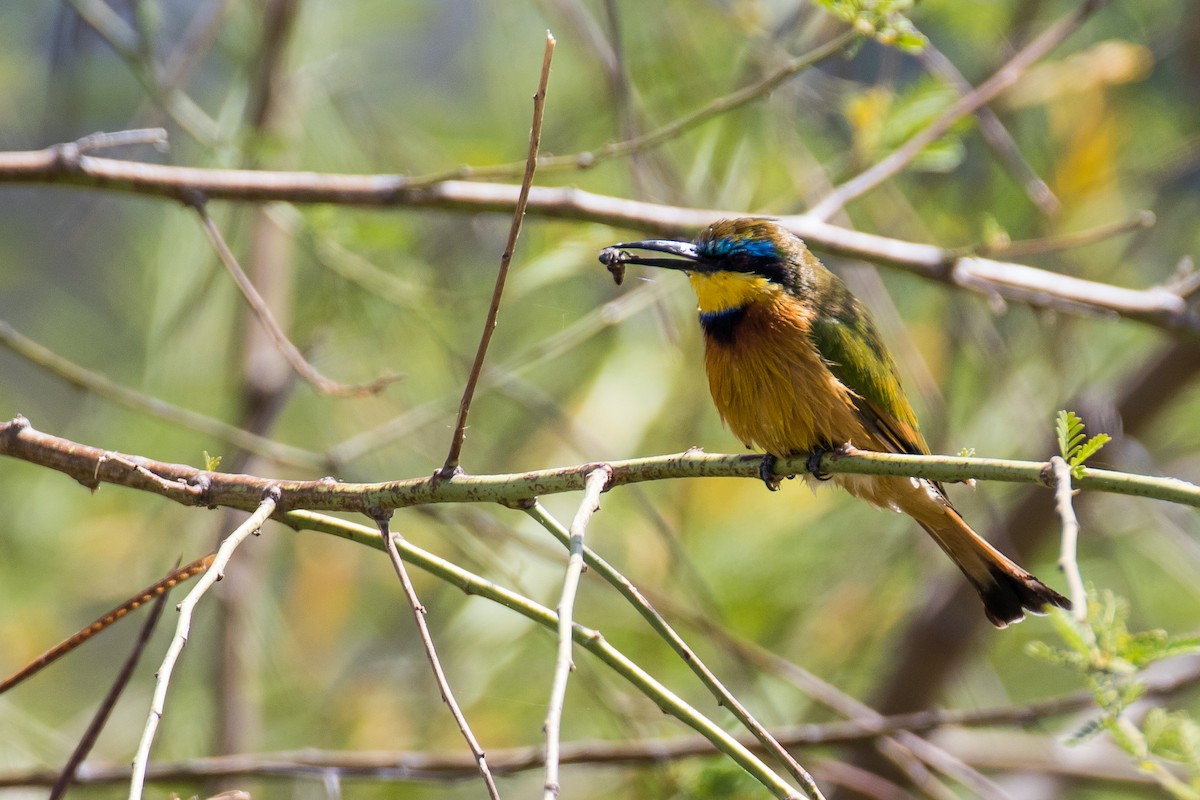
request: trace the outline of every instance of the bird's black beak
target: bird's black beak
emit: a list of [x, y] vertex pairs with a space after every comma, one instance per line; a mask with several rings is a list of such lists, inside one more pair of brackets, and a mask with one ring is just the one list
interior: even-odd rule
[[[704, 271], [706, 262], [700, 254], [695, 244], [690, 242], [667, 240], [646, 240], [635, 242], [615, 244], [602, 250], [599, 255], [600, 262], [609, 269], [618, 284], [622, 282], [625, 265], [630, 264], [656, 267], [686, 271]], [[629, 250], [641, 250], [667, 254], [672, 257], [663, 257], [640, 255], [627, 252]]]
[[[606, 267], [618, 264], [633, 264], [683, 270], [695, 270], [701, 258], [695, 245], [689, 242], [666, 240], [647, 240], [635, 242], [615, 244], [601, 251], [600, 260]], [[644, 250], [667, 254], [675, 258], [665, 258], [639, 255], [625, 252], [627, 250]]]

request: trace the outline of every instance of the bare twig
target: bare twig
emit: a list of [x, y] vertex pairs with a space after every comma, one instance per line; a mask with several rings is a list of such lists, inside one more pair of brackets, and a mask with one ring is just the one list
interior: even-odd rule
[[1068, 584], [1074, 617], [1081, 622], [1086, 621], [1088, 614], [1088, 598], [1078, 565], [1077, 552], [1079, 525], [1073, 506], [1072, 473], [1070, 465], [1060, 456], [1053, 456], [1049, 463], [1054, 478], [1055, 506], [1062, 523], [1062, 528], [1059, 565], [1064, 574]]
[[985, 244], [980, 247], [973, 248], [970, 252], [964, 251], [964, 255], [1000, 255], [1011, 257], [1048, 253], [1088, 245], [1138, 230], [1152, 227], [1156, 221], [1155, 213], [1142, 209], [1129, 218], [1097, 226], [1086, 230], [1058, 235], [993, 245]]
[[[58, 146], [36, 151], [0, 152], [0, 183], [70, 184], [170, 198], [194, 205], [197, 196], [248, 202], [276, 200], [309, 203], [441, 209], [455, 211], [512, 213], [521, 187], [453, 180], [426, 186], [415, 185], [411, 179], [395, 175], [348, 175], [177, 167], [81, 155], [75, 160], [63, 158]], [[820, 251], [896, 266], [935, 281], [1036, 306], [1115, 315], [1200, 339], [1200, 315], [1177, 293], [1161, 286], [1139, 291], [1062, 275], [1014, 263], [966, 257], [955, 250], [846, 229], [806, 215], [781, 217], [778, 221]], [[689, 235], [719, 218], [748, 215], [748, 210], [682, 208], [600, 195], [569, 187], [534, 187], [529, 190], [527, 212], [548, 217], [597, 222], [661, 234]]]
[[470, 405], [481, 374], [489, 345], [496, 326], [499, 308], [510, 264], [517, 242], [537, 165], [548, 80], [556, 41], [548, 30], [538, 88], [533, 97], [533, 115], [525, 170], [515, 206], [505, 249], [502, 255], [483, 331], [463, 393], [448, 455], [440, 473], [443, 478], [458, 472], [462, 446], [464, 441]]
[[403, 543], [403, 537], [391, 531], [387, 515], [375, 515], [384, 546], [403, 588], [404, 593], [413, 614], [421, 641], [443, 700], [447, 705], [466, 742], [477, 765], [477, 769], [492, 800], [499, 800], [500, 795], [486, 760], [484, 751], [472, 730], [454, 695], [441, 664], [427, 624], [425, 607], [421, 604], [398, 549], [397, 540]]
[[280, 491], [272, 486], [265, 492], [256, 510], [221, 543], [209, 568], [179, 605], [178, 610], [180, 615], [175, 634], [156, 676], [155, 688], [146, 725], [133, 761], [129, 796], [130, 800], [140, 800], [144, 787], [146, 770], [156, 730], [165, 708], [166, 696], [174, 666], [187, 642], [194, 608], [211, 586], [223, 576], [223, 572], [237, 547], [252, 535], [257, 534], [263, 525], [275, 512], [280, 498]]
[[388, 385], [400, 379], [397, 375], [385, 375], [367, 384], [350, 385], [342, 384], [326, 377], [307, 361], [276, 321], [267, 304], [241, 267], [209, 213], [203, 200], [197, 200], [191, 204], [196, 211], [209, 238], [220, 260], [230, 274], [263, 328], [269, 335], [278, 349], [297, 373], [322, 393], [341, 397], [374, 395]]
[[[573, 636], [576, 643], [596, 656], [609, 668], [626, 680], [661, 709], [702, 735], [736, 764], [782, 800], [801, 800], [800, 793], [747, 748], [715, 723], [654, 678], [606, 640], [600, 631], [577, 624], [573, 625]], [[477, 595], [501, 604], [548, 629], [557, 629], [558, 617], [552, 610], [404, 541], [397, 541], [396, 545], [405, 561], [451, 583], [471, 595]], [[376, 530], [331, 517], [306, 511], [291, 511], [280, 520], [295, 528], [319, 531], [380, 549], [383, 544]]]
[[[144, 623], [134, 645], [80, 740], [68, 759], [49, 794], [50, 800], [57, 800], [65, 795], [75, 778], [76, 772], [91, 751], [119, 698], [130, 680], [139, 661], [161, 616], [169, 591], [168, 587], [159, 594]], [[166, 583], [179, 573], [178, 567], [156, 586]]]
[[135, 596], [45, 652], [8, 678], [0, 682], [0, 695], [32, 676], [149, 601], [164, 595], [176, 586], [205, 571], [212, 562], [214, 555], [209, 555], [174, 570], [163, 579], [140, 592]]
[[[974, 112], [981, 136], [1022, 186], [1028, 196], [1044, 215], [1053, 216], [1061, 209], [1061, 203], [1044, 180], [1039, 176], [1022, 154], [1016, 143], [995, 113], [987, 105], [977, 108]], [[929, 42], [916, 56], [929, 72], [948, 82], [961, 94], [968, 94], [974, 89], [949, 58]]]
[[[644, 134], [622, 141], [609, 143], [597, 149], [570, 154], [538, 157], [537, 166], [539, 170], [589, 169], [603, 161], [637, 154], [673, 140], [708, 121], [765, 96], [789, 78], [840, 52], [861, 35], [855, 29], [848, 29], [827, 42], [802, 55], [789, 59], [763, 78], [716, 99], [702, 107]], [[486, 180], [511, 179], [521, 174], [523, 163], [512, 163], [483, 167], [466, 167], [432, 175], [411, 178], [412, 186], [427, 186], [449, 180]]]
[[936, 120], [911, 138], [899, 148], [862, 173], [837, 187], [808, 211], [809, 215], [815, 219], [828, 220], [850, 201], [870, 191], [898, 173], [928, 146], [944, 134], [959, 119], [973, 112], [1013, 85], [1028, 67], [1043, 57], [1075, 31], [1094, 11], [1104, 4], [1104, 0], [1085, 0], [1075, 10], [1041, 34], [1015, 55], [990, 78], [954, 103]]
[[[914, 733], [904, 730], [881, 738], [877, 744], [881, 752], [928, 792], [941, 796], [945, 789], [925, 772], [917, 760], [956, 780], [972, 790], [974, 797], [1003, 798], [1008, 797], [996, 784], [961, 761]], [[857, 724], [873, 725], [882, 723], [885, 717], [874, 709], [792, 662], [755, 645], [736, 640], [721, 631], [723, 640], [756, 662], [784, 678], [818, 702]]]
[[[345, 777], [388, 776], [430, 781], [460, 781], [478, 773], [474, 758], [457, 750], [445, 752], [400, 751], [386, 752], [306, 750], [239, 754], [156, 762], [147, 769], [147, 781], [185, 781], [205, 778], [296, 775], [310, 775], [316, 770]], [[1095, 708], [1095, 694], [1085, 691], [1025, 705], [970, 710], [936, 709], [886, 716], [877, 721], [857, 719], [776, 727], [772, 734], [787, 747], [818, 747], [859, 743], [902, 731], [921, 733], [948, 727], [1030, 726], [1058, 716]], [[563, 742], [560, 753], [561, 764], [602, 766], [653, 764], [713, 755], [715, 746], [701, 735], [665, 739], [661, 737], [640, 740]], [[494, 774], [510, 775], [544, 767], [543, 745], [490, 749], [488, 760]], [[1200, 679], [1200, 669], [1194, 668], [1168, 678], [1150, 678], [1142, 698], [1161, 697], [1195, 686]], [[91, 763], [76, 782], [81, 785], [97, 785], [129, 781], [129, 764]], [[51, 785], [56, 774], [43, 768], [0, 772], [0, 789]], [[737, 738], [756, 753], [766, 750], [747, 733]]]
[[111, 46], [153, 101], [184, 130], [199, 141], [210, 144], [219, 138], [220, 125], [212, 118], [184, 92], [177, 87], [163, 83], [153, 56], [151, 43], [119, 13], [103, 0], [68, 0], [74, 11]]
[[573, 610], [580, 577], [584, 566], [584, 538], [587, 526], [593, 514], [599, 510], [601, 493], [605, 490], [612, 473], [608, 467], [603, 465], [590, 471], [585, 480], [585, 492], [570, 528], [569, 537], [569, 555], [557, 612], [558, 644], [556, 661], [544, 729], [546, 740], [544, 800], [555, 800], [560, 792], [559, 773], [562, 716], [569, 675], [573, 667], [572, 653], [573, 641]]
[[[721, 705], [727, 708], [746, 728], [764, 751], [778, 759], [803, 788], [810, 798], [821, 798], [822, 794], [814, 779], [780, 743], [724, 685], [704, 662], [635, 586], [619, 571], [588, 547], [582, 546], [582, 553], [585, 563], [621, 594], [671, 647], [709, 690]], [[526, 508], [527, 513], [566, 546], [573, 547], [572, 537], [539, 502], [535, 501]]]
[[134, 390], [108, 377], [85, 368], [22, 335], [4, 321], [0, 319], [0, 345], [57, 376], [68, 383], [117, 404], [193, 430], [264, 457], [276, 463], [316, 470], [334, 467], [331, 459], [318, 453], [280, 443], [217, 419]]
[[133, 129], [114, 132], [98, 132], [82, 137], [74, 142], [60, 145], [64, 148], [74, 148], [76, 156], [100, 150], [137, 145], [151, 145], [159, 150], [165, 150], [168, 145], [168, 133], [163, 127]]

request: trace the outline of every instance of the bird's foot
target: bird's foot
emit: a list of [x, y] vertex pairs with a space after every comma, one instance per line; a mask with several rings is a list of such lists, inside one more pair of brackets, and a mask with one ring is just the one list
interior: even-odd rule
[[[759, 477], [770, 491], [778, 491], [781, 484], [780, 476], [776, 476], [775, 469], [777, 461], [777, 457], [768, 453], [763, 456], [759, 466]], [[795, 475], [785, 475], [788, 480], [793, 479]]]
[[831, 455], [835, 459], [841, 456], [851, 456], [859, 452], [849, 441], [837, 446], [831, 447], [817, 447], [809, 453], [805, 465], [807, 470], [816, 481], [827, 481], [831, 479], [832, 475], [821, 470], [822, 459], [827, 455]]
[[809, 453], [806, 462], [806, 468], [815, 480], [822, 481], [828, 481], [832, 476], [828, 473], [823, 472], [820, 468], [821, 462], [824, 456], [832, 451], [827, 448], [820, 447], [815, 449]]

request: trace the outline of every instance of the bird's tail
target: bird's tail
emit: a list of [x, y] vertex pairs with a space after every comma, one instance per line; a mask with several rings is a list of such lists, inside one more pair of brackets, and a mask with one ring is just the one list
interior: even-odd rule
[[1004, 555], [975, 532], [944, 498], [921, 492], [910, 497], [914, 502], [903, 504], [902, 510], [914, 518], [955, 563], [978, 592], [989, 620], [1000, 629], [1023, 619], [1025, 611], [1042, 615], [1048, 605], [1070, 609], [1070, 600], [1044, 584]]

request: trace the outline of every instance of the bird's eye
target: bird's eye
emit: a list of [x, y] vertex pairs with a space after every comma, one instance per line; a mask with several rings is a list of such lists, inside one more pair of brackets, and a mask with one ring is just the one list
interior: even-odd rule
[[728, 259], [730, 265], [734, 271], [740, 271], [745, 272], [751, 270], [751, 257], [747, 254], [743, 252], [735, 252], [730, 255]]

